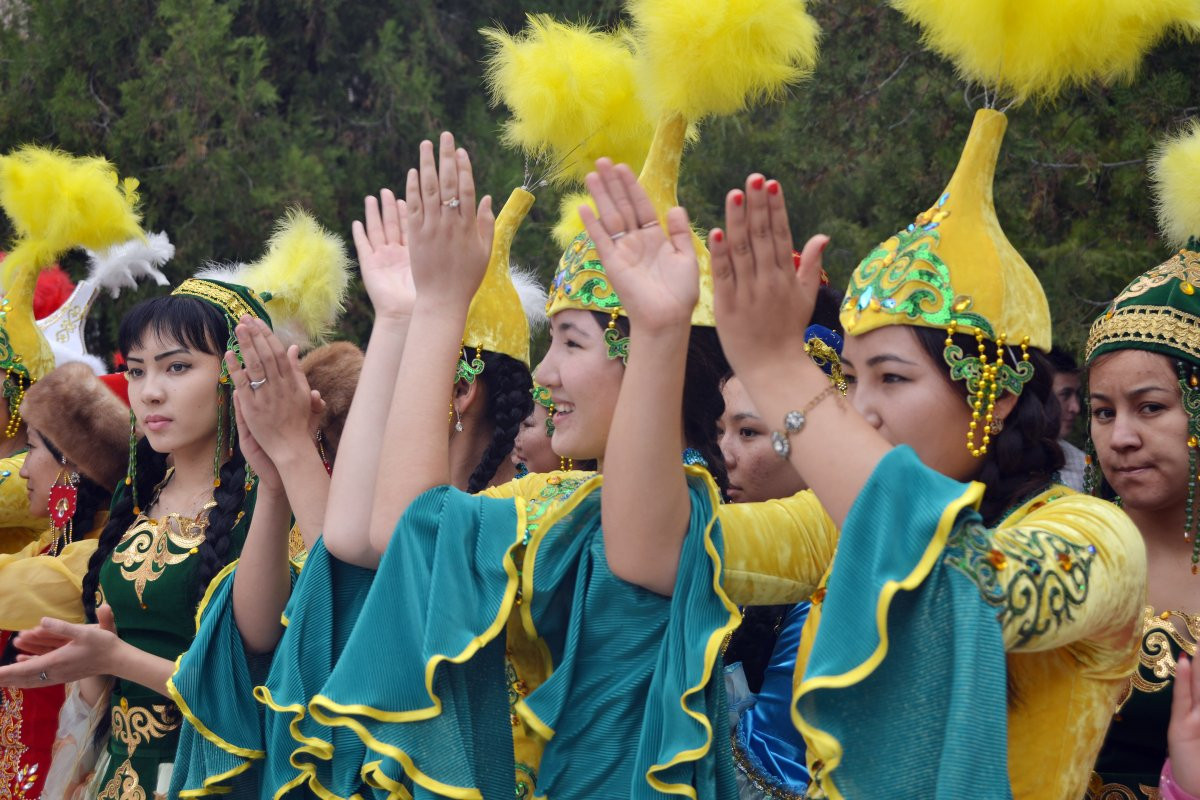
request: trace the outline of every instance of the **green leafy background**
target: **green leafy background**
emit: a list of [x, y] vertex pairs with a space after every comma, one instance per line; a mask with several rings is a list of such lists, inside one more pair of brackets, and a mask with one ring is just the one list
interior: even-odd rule
[[[29, 141], [105, 156], [141, 180], [146, 226], [167, 231], [179, 249], [167, 273], [176, 282], [207, 260], [250, 260], [258, 255], [275, 219], [288, 204], [301, 204], [347, 239], [365, 194], [400, 186], [421, 139], [451, 129], [472, 153], [482, 188], [501, 199], [523, 178], [523, 160], [497, 143], [504, 112], [488, 107], [482, 83], [483, 26], [521, 27], [526, 10], [612, 24], [622, 12], [616, 1], [549, 0], [533, 7], [497, 0], [379, 2], [375, 0], [108, 0], [0, 0], [0, 152]], [[779, 103], [707, 124], [686, 158], [679, 196], [700, 226], [714, 225], [724, 192], [754, 169], [783, 180], [797, 237], [820, 231], [833, 235], [826, 268], [842, 284], [859, 257], [934, 201], [948, 178], [981, 97], [957, 79], [951, 65], [920, 48], [916, 31], [890, 8], [845, 0], [822, 0], [810, 6], [823, 28], [822, 60], [814, 76]], [[1099, 308], [1125, 281], [1168, 255], [1156, 232], [1144, 161], [1156, 139], [1200, 112], [1200, 44], [1168, 41], [1153, 51], [1133, 85], [1073, 91], [1052, 105], [1013, 109], [996, 183], [996, 205], [1007, 234], [1039, 274], [1051, 301], [1057, 341], [1078, 351]], [[560, 197], [544, 189], [514, 248], [517, 259], [549, 275], [558, 255], [549, 237]], [[148, 288], [98, 303], [88, 330], [92, 352], [111, 353], [122, 309], [160, 289]], [[372, 319], [365, 295], [357, 287], [339, 333], [362, 341]], [[79, 278], [83, 263], [76, 254], [63, 262]]]

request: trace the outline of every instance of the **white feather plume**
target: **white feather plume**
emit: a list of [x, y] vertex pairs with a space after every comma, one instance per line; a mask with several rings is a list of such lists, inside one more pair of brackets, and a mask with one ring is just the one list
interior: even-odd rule
[[50, 344], [55, 360], [55, 367], [68, 363], [78, 362], [86, 364], [98, 377], [107, 374], [108, 370], [101, 359], [89, 353], [76, 351], [75, 349], [64, 347], [51, 340]]
[[119, 244], [99, 253], [88, 250], [89, 262], [89, 280], [96, 282], [100, 288], [108, 289], [111, 297], [116, 298], [123, 289], [135, 289], [139, 279], [152, 278], [158, 286], [169, 286], [169, 281], [159, 269], [173, 257], [176, 249], [164, 232], [148, 234], [146, 240], [134, 239]]
[[531, 331], [531, 333], [544, 327], [548, 321], [546, 312], [547, 292], [532, 270], [519, 267], [515, 264], [510, 266], [511, 279], [518, 294]]

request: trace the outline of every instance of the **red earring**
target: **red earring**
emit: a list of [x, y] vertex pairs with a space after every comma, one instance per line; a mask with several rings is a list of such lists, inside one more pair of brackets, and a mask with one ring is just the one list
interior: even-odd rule
[[58, 478], [50, 490], [48, 507], [49, 513], [53, 526], [60, 531], [69, 524], [77, 509], [78, 493], [78, 476], [74, 473], [68, 474], [65, 468], [59, 474]]

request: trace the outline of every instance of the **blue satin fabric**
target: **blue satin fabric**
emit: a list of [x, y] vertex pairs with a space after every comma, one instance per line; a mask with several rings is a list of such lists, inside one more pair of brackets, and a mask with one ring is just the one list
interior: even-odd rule
[[791, 718], [793, 679], [802, 628], [809, 613], [810, 603], [804, 602], [792, 607], [784, 617], [770, 663], [765, 672], [762, 687], [753, 705], [741, 714], [736, 733], [736, 748], [739, 752], [738, 767], [750, 773], [752, 778], [771, 787], [801, 795], [811, 779], [806, 766], [805, 745]]

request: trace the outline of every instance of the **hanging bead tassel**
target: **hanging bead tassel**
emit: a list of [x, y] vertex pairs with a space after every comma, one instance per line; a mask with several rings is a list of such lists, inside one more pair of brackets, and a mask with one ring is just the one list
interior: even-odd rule
[[129, 451], [127, 473], [124, 482], [131, 495], [134, 516], [141, 514], [137, 496], [137, 447], [136, 416], [131, 409], [129, 414], [130, 422]]
[[1200, 574], [1200, 536], [1197, 535], [1200, 522], [1196, 517], [1194, 505], [1196, 486], [1200, 478], [1197, 472], [1197, 467], [1200, 460], [1200, 380], [1197, 376], [1195, 367], [1181, 361], [1177, 364], [1184, 408], [1188, 416], [1188, 427], [1189, 471], [1184, 534], [1185, 539], [1191, 538], [1193, 542], [1191, 570], [1193, 575]]

